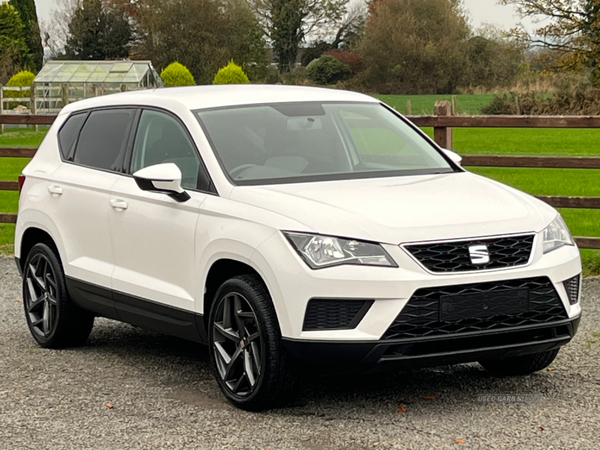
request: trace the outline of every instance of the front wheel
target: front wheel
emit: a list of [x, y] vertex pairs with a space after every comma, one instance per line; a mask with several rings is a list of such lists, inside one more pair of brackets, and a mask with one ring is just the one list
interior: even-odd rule
[[294, 363], [283, 346], [276, 316], [269, 294], [264, 284], [257, 276], [244, 275], [232, 278], [224, 283], [217, 292], [210, 312], [208, 325], [211, 365], [220, 388], [228, 400], [237, 407], [251, 411], [265, 410], [282, 404], [290, 398], [295, 382], [295, 375], [292, 367]]
[[529, 355], [499, 359], [479, 361], [480, 365], [495, 375], [507, 376], [516, 375], [526, 375], [546, 368], [554, 361], [560, 349], [558, 349], [548, 351]]

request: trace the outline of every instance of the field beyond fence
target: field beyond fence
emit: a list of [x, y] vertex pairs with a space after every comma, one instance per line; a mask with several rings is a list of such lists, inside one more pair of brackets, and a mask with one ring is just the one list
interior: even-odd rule
[[[468, 132], [479, 136], [488, 131], [493, 136], [501, 135], [503, 130], [512, 133], [516, 131], [526, 132], [530, 140], [535, 131], [566, 133], [573, 135], [574, 129], [588, 138], [586, 151], [550, 152], [554, 156], [546, 156], [544, 151], [537, 151], [532, 154], [526, 150], [493, 155], [487, 154], [490, 149], [483, 149], [480, 154], [473, 154], [474, 150], [470, 148], [464, 152], [458, 148], [463, 158], [463, 165], [468, 166], [471, 171], [496, 179], [526, 191], [555, 207], [559, 208], [576, 237], [578, 245], [584, 249], [600, 249], [600, 156], [600, 145], [592, 146], [591, 142], [600, 142], [600, 116], [587, 117], [531, 116], [451, 116], [449, 102], [438, 102], [435, 115], [409, 116], [410, 120], [423, 129], [443, 148], [453, 148], [455, 140], [459, 147], [463, 147]], [[11, 139], [0, 139], [0, 180], [0, 199], [0, 244], [9, 244], [14, 227], [7, 224], [16, 222], [16, 175], [21, 172], [12, 175], [12, 179], [5, 178], [4, 161], [9, 162], [8, 166], [22, 167], [24, 162], [34, 154], [35, 149], [20, 145], [9, 146]], [[13, 124], [47, 125], [53, 123], [54, 115], [2, 115], [0, 123]], [[582, 250], [584, 261], [594, 259], [591, 274], [600, 271], [600, 253], [590, 250]], [[559, 180], [576, 195], [557, 195], [556, 188], [562, 183], [551, 182], [544, 188], [545, 178]], [[523, 186], [522, 180], [528, 177], [539, 182]], [[1, 200], [5, 194], [14, 194], [13, 199]], [[487, 141], [484, 136], [476, 140], [482, 145]]]

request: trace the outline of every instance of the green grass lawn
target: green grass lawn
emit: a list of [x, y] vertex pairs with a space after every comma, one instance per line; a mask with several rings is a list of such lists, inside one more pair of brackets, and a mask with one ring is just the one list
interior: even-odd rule
[[5, 128], [4, 134], [0, 134], [0, 145], [4, 147], [38, 147], [44, 138], [49, 127], [47, 126], [39, 126], [37, 133], [30, 128]]
[[[454, 128], [453, 133], [453, 149], [459, 153], [464, 154], [522, 155], [551, 156], [600, 156], [600, 129], [545, 129], [509, 128]], [[423, 131], [433, 138], [433, 128], [424, 127]]]
[[[402, 114], [407, 114], [407, 100], [411, 100], [412, 115], [432, 115], [434, 106], [436, 100], [446, 100], [451, 101], [453, 95], [396, 95], [374, 94], [373, 96], [392, 107]], [[475, 115], [480, 114], [479, 108], [489, 103], [493, 97], [493, 94], [465, 94], [461, 95], [456, 95], [456, 102], [457, 114]]]
[[[600, 130], [514, 129], [454, 129], [454, 147], [457, 152], [464, 154], [514, 154], [600, 156]], [[469, 167], [470, 171], [502, 182], [534, 195], [555, 195], [600, 196], [600, 170]], [[561, 213], [575, 236], [600, 236], [600, 210], [570, 209], [562, 209]], [[46, 131], [35, 132], [21, 129], [17, 131], [11, 130], [0, 136], [0, 146], [31, 147], [39, 146]], [[0, 180], [15, 180], [28, 162], [28, 158], [0, 158]], [[0, 224], [0, 253], [11, 253], [14, 231], [14, 224]], [[600, 274], [600, 251], [582, 250], [582, 255], [586, 272]], [[17, 212], [18, 196], [16, 192], [0, 191], [0, 212]], [[429, 128], [423, 130], [431, 136], [434, 130]], [[399, 98], [405, 96], [390, 96]]]

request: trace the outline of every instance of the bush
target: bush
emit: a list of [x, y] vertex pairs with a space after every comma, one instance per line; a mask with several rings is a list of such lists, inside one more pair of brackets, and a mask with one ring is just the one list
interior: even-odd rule
[[321, 85], [334, 84], [350, 77], [352, 73], [350, 67], [331, 55], [323, 55], [309, 63], [305, 71], [307, 76], [316, 83]]
[[246, 84], [250, 83], [250, 82], [247, 76], [244, 72], [241, 66], [237, 65], [231, 60], [226, 66], [219, 69], [213, 80], [213, 84]]
[[574, 87], [566, 89], [561, 89], [552, 94], [531, 92], [518, 95], [512, 94], [494, 95], [490, 103], [480, 108], [481, 113], [487, 115], [512, 115], [516, 114], [527, 115], [600, 115], [600, 89]]
[[166, 67], [160, 74], [165, 86], [192, 86], [196, 84], [193, 76], [189, 70], [183, 65], [177, 62], [173, 62]]
[[312, 81], [307, 78], [306, 73], [306, 69], [301, 66], [295, 66], [291, 71], [284, 73], [280, 73], [280, 80], [282, 84], [289, 85], [313, 85]]
[[348, 66], [351, 70], [353, 74], [360, 72], [363, 68], [362, 59], [362, 55], [355, 51], [349, 50], [337, 49], [333, 49], [323, 53], [332, 56]]
[[[35, 77], [33, 73], [25, 70], [17, 73], [13, 75], [7, 83], [7, 86], [17, 87], [20, 86], [31, 86]], [[7, 98], [28, 98], [30, 95], [30, 89], [26, 90], [20, 91], [5, 91], [3, 95]], [[8, 107], [9, 109], [13, 109], [20, 104], [24, 104], [22, 102], [18, 102], [9, 102]]]
[[301, 65], [306, 66], [315, 59], [317, 59], [322, 56], [322, 54], [332, 49], [332, 45], [324, 41], [320, 41], [315, 44], [302, 50], [301, 59]]

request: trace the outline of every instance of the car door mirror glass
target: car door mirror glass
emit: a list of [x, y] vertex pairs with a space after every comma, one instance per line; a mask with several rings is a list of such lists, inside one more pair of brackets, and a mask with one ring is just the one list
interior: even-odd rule
[[461, 165], [462, 161], [462, 157], [457, 153], [451, 150], [442, 148], [442, 150], [446, 156], [450, 159], [455, 163], [459, 165]]
[[153, 192], [164, 193], [168, 195], [179, 202], [183, 202], [189, 200], [190, 196], [181, 186], [182, 175], [180, 170], [176, 164], [172, 163], [163, 163], [146, 167], [137, 171], [133, 175], [134, 179], [141, 190]]

